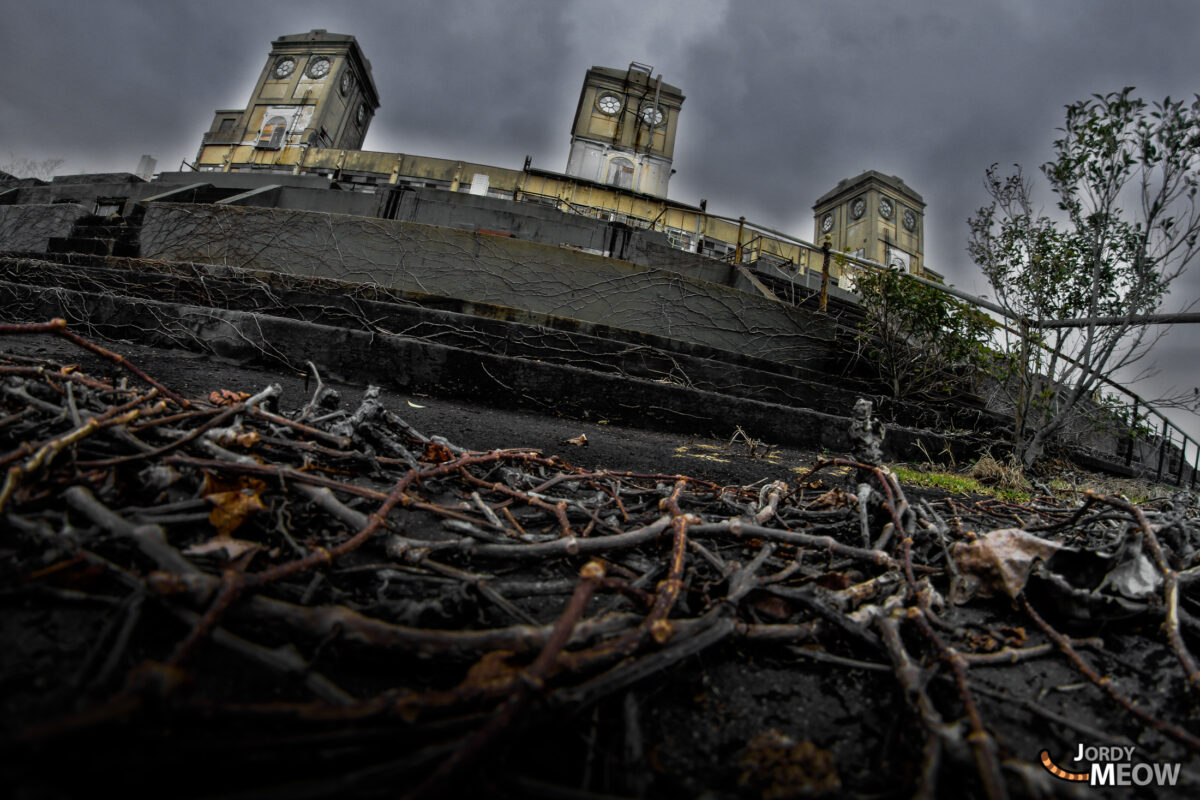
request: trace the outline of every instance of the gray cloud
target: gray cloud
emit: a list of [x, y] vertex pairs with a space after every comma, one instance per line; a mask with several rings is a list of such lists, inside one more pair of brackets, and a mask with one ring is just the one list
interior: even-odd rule
[[[670, 194], [689, 203], [706, 197], [713, 212], [738, 215], [809, 238], [812, 234], [811, 203], [840, 179], [869, 168], [900, 176], [927, 199], [927, 262], [957, 284], [981, 293], [987, 288], [965, 253], [966, 219], [984, 200], [981, 178], [989, 163], [1022, 163], [1031, 176], [1047, 157], [1067, 102], [1133, 85], [1145, 99], [1193, 96], [1200, 68], [1193, 34], [1200, 29], [1200, 4], [1184, 0], [1140, 4], [1103, 0], [1048, 3], [916, 0], [901, 3], [690, 0], [578, 3], [549, 0], [422, 0], [333, 4], [298, 0], [283, 5], [212, 0], [203, 4], [0, 0], [0, 43], [8, 72], [0, 84], [0, 159], [62, 157], [67, 171], [131, 170], [142, 153], [152, 153], [167, 170], [192, 157], [215, 109], [243, 104], [274, 37], [320, 27], [357, 36], [370, 60], [383, 103], [365, 146], [518, 167], [528, 153], [541, 168], [563, 169], [579, 85], [587, 66], [647, 62], [686, 93]], [[1173, 330], [1154, 352], [1169, 385], [1198, 383], [1197, 328]], [[1200, 264], [1171, 300], [1175, 306], [1200, 296]]]

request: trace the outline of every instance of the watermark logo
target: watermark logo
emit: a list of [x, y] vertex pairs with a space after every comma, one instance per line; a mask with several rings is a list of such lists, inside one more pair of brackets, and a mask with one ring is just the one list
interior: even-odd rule
[[1180, 763], [1167, 763], [1136, 761], [1134, 755], [1136, 748], [1132, 746], [1090, 746], [1082, 744], [1077, 744], [1077, 751], [1072, 761], [1079, 765], [1067, 770], [1054, 762], [1048, 750], [1044, 749], [1039, 754], [1040, 762], [1048, 772], [1061, 780], [1098, 786], [1136, 786], [1159, 785], [1174, 786], [1178, 780], [1181, 767]]

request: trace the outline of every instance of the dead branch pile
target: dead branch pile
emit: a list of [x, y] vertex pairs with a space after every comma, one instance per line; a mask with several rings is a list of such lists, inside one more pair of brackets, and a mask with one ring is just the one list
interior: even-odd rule
[[[1190, 496], [1139, 506], [1115, 497], [1041, 498], [1023, 507], [997, 501], [911, 500], [888, 469], [827, 458], [793, 481], [734, 488], [684, 476], [580, 470], [558, 457], [520, 449], [475, 452], [414, 429], [372, 388], [356, 408], [340, 408], [338, 393], [322, 385], [293, 409], [274, 384], [251, 396], [222, 390], [188, 403], [137, 370], [113, 383], [58, 364], [0, 358], [0, 569], [5, 607], [5, 781], [21, 787], [85, 787], [104, 767], [134, 789], [170, 780], [176, 795], [324, 796], [332, 793], [440, 796], [468, 786], [497, 795], [585, 797], [594, 791], [681, 797], [704, 787], [720, 796], [784, 797], [843, 792], [1047, 796], [1066, 786], [1039, 758], [1082, 774], [1089, 766], [1070, 762], [1076, 744], [1134, 746], [1141, 762], [1183, 763], [1177, 791], [1184, 792], [1200, 745], [1195, 710], [1200, 674], [1190, 650], [1200, 632], [1194, 609], [1200, 527]], [[805, 698], [808, 718], [788, 718], [781, 703], [741, 686], [763, 708], [730, 710], [695, 688], [695, 675], [719, 660], [739, 666], [745, 683], [823, 669], [850, 713], [821, 719], [815, 697]], [[696, 733], [690, 757], [665, 719], [719, 726], [750, 718], [760, 731], [734, 747], [717, 732]], [[73, 335], [60, 322], [0, 330]], [[857, 717], [886, 720], [846, 737]], [[128, 368], [121, 358], [75, 336], [76, 342]]]

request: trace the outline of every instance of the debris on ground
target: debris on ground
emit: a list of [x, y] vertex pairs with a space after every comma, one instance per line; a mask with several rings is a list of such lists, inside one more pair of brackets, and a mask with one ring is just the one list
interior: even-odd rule
[[[114, 365], [118, 378], [47, 360], [0, 355], [0, 637], [0, 716], [4, 721], [0, 779], [20, 797], [75, 796], [103, 782], [117, 791], [185, 797], [458, 796], [537, 797], [1049, 797], [1073, 790], [1065, 775], [1112, 776], [1118, 752], [1134, 779], [1151, 773], [1155, 796], [1194, 796], [1200, 789], [1197, 646], [1200, 515], [1192, 495], [1135, 505], [1116, 495], [1038, 496], [1027, 504], [920, 494], [903, 486], [885, 465], [821, 457], [802, 473], [739, 487], [677, 474], [578, 468], [560, 456], [521, 448], [472, 451], [450, 431], [419, 431], [394, 410], [401, 402], [373, 387], [351, 408], [319, 380], [311, 397], [286, 397], [276, 384], [250, 394], [218, 386], [187, 400], [113, 352], [70, 334]], [[70, 332], [48, 326], [0, 326], [0, 335]]]

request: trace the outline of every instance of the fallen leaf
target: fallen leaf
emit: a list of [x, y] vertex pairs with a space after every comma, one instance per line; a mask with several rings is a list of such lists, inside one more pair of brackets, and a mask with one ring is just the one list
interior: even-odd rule
[[1000, 626], [999, 631], [1004, 635], [1009, 646], [1018, 647], [1024, 646], [1028, 639], [1027, 633], [1023, 627]]
[[216, 528], [218, 536], [228, 536], [235, 530], [251, 515], [267, 509], [260, 499], [261, 492], [266, 488], [265, 482], [252, 478], [244, 477], [234, 480], [216, 478], [206, 472], [203, 494], [205, 498], [213, 507], [209, 517], [210, 523]]
[[230, 390], [222, 389], [222, 390], [210, 392], [208, 398], [209, 402], [216, 406], [225, 406], [234, 405], [248, 399], [250, 395], [244, 392], [235, 392]]
[[565, 439], [565, 443], [580, 447], [584, 447], [588, 446], [588, 440], [585, 434], [581, 434], [577, 437]]
[[857, 502], [857, 497], [846, 493], [841, 489], [836, 487], [828, 491], [818, 497], [807, 506], [807, 510], [822, 510], [827, 509], [832, 510], [847, 507], [852, 502]]
[[407, 400], [407, 404], [411, 407], [420, 409], [422, 408], [426, 408], [426, 406], [414, 403], [410, 400]]
[[1162, 576], [1151, 560], [1142, 552], [1138, 550], [1125, 559], [1118, 567], [1113, 570], [1105, 580], [1103, 585], [1107, 585], [1124, 597], [1131, 600], [1147, 600], [1157, 595], [1162, 587]]
[[968, 650], [973, 653], [989, 653], [997, 651], [1000, 647], [999, 643], [994, 637], [989, 634], [980, 632], [973, 632], [967, 631], [965, 638], [968, 646]]
[[959, 574], [953, 582], [950, 593], [952, 602], [959, 605], [976, 596], [989, 597], [1000, 595], [1015, 598], [1023, 589], [1036, 562], [1045, 560], [1061, 549], [1060, 545], [1015, 528], [992, 531], [972, 542], [955, 544], [950, 553]]
[[444, 445], [436, 443], [429, 443], [426, 446], [422, 460], [433, 463], [442, 463], [450, 461], [454, 458], [453, 453]]
[[513, 685], [518, 677], [520, 670], [510, 662], [515, 652], [501, 649], [486, 653], [474, 664], [469, 669], [465, 678], [459, 687], [460, 690], [469, 688], [484, 691], [506, 690]]
[[205, 498], [214, 506], [209, 516], [210, 521], [217, 530], [219, 535], [228, 535], [241, 526], [247, 517], [254, 513], [266, 510], [259, 497], [250, 490], [246, 489], [236, 492], [215, 493]]
[[791, 606], [787, 599], [772, 595], [752, 596], [749, 601], [750, 605], [757, 611], [773, 621], [781, 622], [790, 617], [792, 610]]

